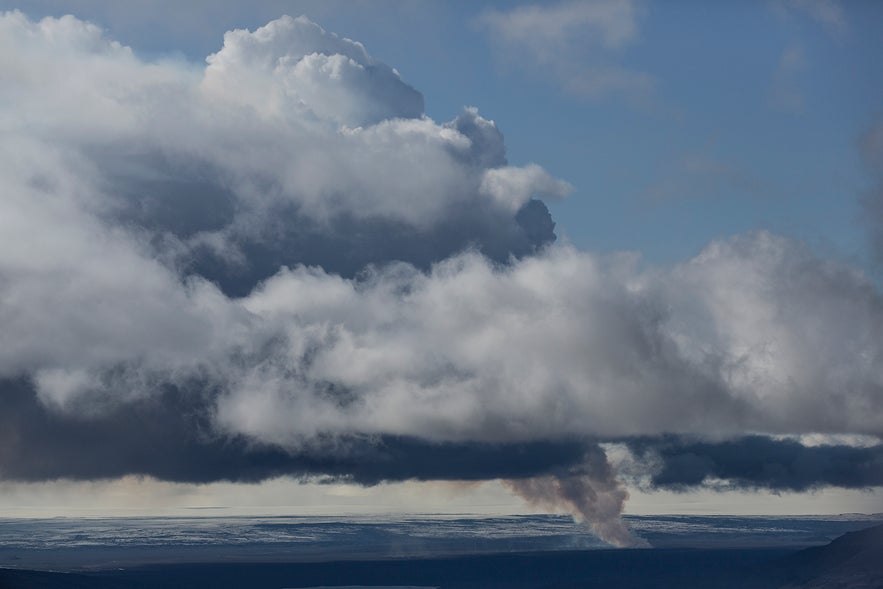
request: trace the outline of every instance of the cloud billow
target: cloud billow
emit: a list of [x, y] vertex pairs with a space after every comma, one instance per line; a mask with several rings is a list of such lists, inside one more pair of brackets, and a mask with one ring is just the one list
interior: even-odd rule
[[[172, 60], [146, 61], [73, 16], [35, 22], [15, 12], [0, 14], [0, 78], [0, 178], [0, 478], [12, 480], [91, 479], [141, 474], [174, 481], [252, 481], [283, 475], [374, 484], [384, 480], [509, 478], [510, 488], [536, 504], [572, 512], [613, 543], [634, 543], [617, 517], [627, 496], [599, 442], [671, 435], [740, 440], [748, 433], [883, 435], [883, 295], [854, 268], [819, 258], [800, 244], [763, 232], [716, 240], [694, 258], [671, 268], [644, 268], [633, 254], [598, 255], [555, 244], [554, 223], [541, 198], [563, 198], [572, 188], [537, 165], [510, 166], [497, 125], [471, 108], [441, 125], [422, 114], [422, 96], [354, 41], [339, 38], [304, 18], [281, 18], [256, 31], [231, 31], [205, 67]], [[851, 480], [809, 470], [817, 483], [850, 486]]]
[[640, 22], [643, 11], [642, 3], [631, 0], [565, 0], [552, 3], [525, 4], [506, 10], [487, 9], [474, 20], [475, 27], [487, 33], [491, 45], [502, 64], [519, 72], [530, 71], [557, 84], [561, 89], [575, 96], [595, 99], [611, 95], [635, 99], [646, 99], [652, 92], [656, 81], [650, 74], [625, 67], [621, 62], [623, 50], [640, 38]]

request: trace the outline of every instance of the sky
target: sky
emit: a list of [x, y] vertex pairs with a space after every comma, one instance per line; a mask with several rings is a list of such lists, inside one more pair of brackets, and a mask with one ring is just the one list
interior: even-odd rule
[[883, 512], [883, 75], [874, 57], [883, 54], [883, 5], [873, 1], [794, 0], [742, 3], [606, 1], [528, 3], [428, 2], [129, 2], [0, 2], [0, 283], [0, 515], [94, 513], [106, 505], [123, 512], [164, 513], [195, 507], [315, 513], [377, 510], [571, 513], [612, 544], [634, 545], [620, 513], [824, 513]]

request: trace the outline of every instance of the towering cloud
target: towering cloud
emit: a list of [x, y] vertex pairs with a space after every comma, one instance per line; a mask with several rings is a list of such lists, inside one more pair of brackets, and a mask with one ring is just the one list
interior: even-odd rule
[[[745, 470], [727, 466], [718, 443], [752, 434], [883, 434], [883, 296], [854, 268], [818, 258], [800, 244], [762, 232], [715, 241], [694, 259], [669, 269], [646, 269], [631, 255], [598, 256], [554, 244], [554, 223], [540, 198], [562, 198], [571, 188], [536, 165], [509, 166], [497, 126], [470, 108], [441, 125], [422, 114], [422, 96], [357, 43], [328, 33], [304, 18], [283, 18], [253, 32], [233, 30], [205, 67], [174, 61], [145, 61], [73, 16], [34, 22], [13, 11], [0, 20], [0, 148], [0, 479], [110, 478], [138, 473], [176, 481], [253, 480], [284, 475], [372, 484], [386, 480], [503, 478], [527, 500], [572, 512], [614, 544], [634, 542], [617, 517], [627, 496], [599, 444], [611, 440], [655, 440], [662, 485], [679, 480], [670, 458], [682, 449], [716, 456], [707, 476], [746, 480]], [[809, 468], [798, 486], [880, 484], [875, 476], [845, 477]], [[690, 436], [698, 445], [659, 445], [670, 436]], [[850, 462], [867, 474], [877, 463], [873, 457]], [[782, 487], [777, 479], [753, 478], [758, 486]]]
[[395, 70], [371, 58], [360, 43], [328, 33], [305, 17], [293, 18], [285, 16], [253, 32], [238, 30], [225, 33], [223, 49], [208, 57], [202, 88], [211, 94], [212, 99], [255, 109], [266, 116], [303, 119], [312, 117], [352, 127], [375, 124], [388, 119], [402, 118], [413, 119], [423, 115], [423, 99], [421, 94], [403, 82]]
[[[142, 62], [128, 49], [104, 38], [97, 28], [69, 17], [32, 23], [19, 13], [7, 13], [2, 20], [4, 51], [16, 58], [5, 62], [4, 102], [11, 108], [6, 148], [32, 149], [46, 162], [12, 167], [10, 181], [29, 183], [28, 175], [38, 174], [47, 185], [56, 181], [67, 191], [89, 193], [90, 214], [106, 225], [136, 229], [143, 244], [155, 248], [150, 257], [161, 258], [185, 273], [202, 275], [218, 283], [226, 293], [241, 296], [284, 265], [311, 264], [352, 277], [367, 264], [403, 260], [425, 267], [470, 246], [500, 261], [531, 253], [555, 237], [543, 215], [516, 215], [535, 196], [563, 197], [570, 188], [533, 165], [522, 168], [506, 166], [502, 137], [493, 124], [469, 108], [449, 124], [439, 125], [422, 115], [422, 95], [402, 81], [394, 70], [372, 59], [360, 44], [330, 34], [305, 18], [283, 18], [253, 32], [239, 30], [228, 33], [220, 51], [208, 57], [205, 70], [173, 62]], [[84, 205], [83, 198], [71, 195], [71, 207]]]

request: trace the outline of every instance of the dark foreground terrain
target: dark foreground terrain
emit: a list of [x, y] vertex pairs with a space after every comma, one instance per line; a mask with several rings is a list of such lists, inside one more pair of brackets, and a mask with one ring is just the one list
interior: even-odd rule
[[[824, 545], [800, 549], [793, 546], [708, 548], [602, 549], [556, 550], [436, 556], [338, 558], [322, 562], [281, 562], [275, 553], [271, 560], [243, 562], [229, 559], [189, 563], [178, 560], [112, 568], [75, 568], [65, 572], [11, 568], [0, 569], [0, 589], [79, 588], [270, 588], [339, 587], [484, 589], [671, 588], [692, 588], [883, 589], [883, 526], [878, 526], [847, 533]], [[248, 558], [260, 560], [258, 553]]]
[[0, 571], [0, 586], [4, 589], [31, 588], [202, 588], [263, 588], [337, 586], [543, 589], [610, 588], [824, 588], [875, 589], [883, 587], [883, 525], [871, 529], [847, 534], [828, 545], [794, 552], [786, 549], [726, 549], [704, 550], [676, 549], [562, 551], [434, 558], [369, 560], [314, 563], [228, 563], [151, 565], [120, 570], [68, 573], [10, 570]]
[[852, 589], [883, 589], [883, 524], [868, 529], [847, 533], [827, 545], [802, 550], [776, 563], [780, 571], [787, 573], [790, 580], [787, 588], [821, 589], [825, 588]]
[[77, 588], [158, 587], [265, 588], [332, 586], [410, 586], [456, 588], [525, 588], [640, 587], [644, 588], [681, 587], [776, 587], [764, 578], [766, 564], [789, 553], [782, 550], [702, 550], [665, 549], [661, 550], [602, 550], [504, 554], [460, 557], [308, 563], [230, 563], [153, 565], [122, 570], [87, 573], [59, 573], [20, 571], [0, 572], [0, 585], [3, 589], [24, 588]]

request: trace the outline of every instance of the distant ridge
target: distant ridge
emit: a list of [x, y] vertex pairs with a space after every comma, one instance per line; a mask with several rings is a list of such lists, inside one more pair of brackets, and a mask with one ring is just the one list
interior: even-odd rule
[[789, 572], [789, 580], [781, 589], [883, 589], [883, 525], [878, 525], [867, 529], [846, 533], [824, 546], [808, 548], [782, 559], [781, 563]]

